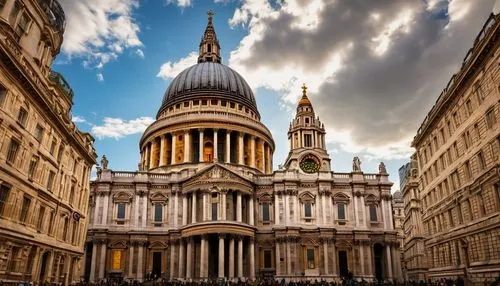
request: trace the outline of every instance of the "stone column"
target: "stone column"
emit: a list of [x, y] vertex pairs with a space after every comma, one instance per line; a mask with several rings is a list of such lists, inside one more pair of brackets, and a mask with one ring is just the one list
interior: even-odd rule
[[249, 247], [250, 265], [250, 273], [249, 275], [251, 279], [254, 279], [255, 277], [255, 253], [254, 238], [252, 237], [250, 237]]
[[230, 134], [231, 136], [231, 131], [227, 130], [226, 131], [226, 154], [225, 159], [226, 163], [231, 163], [230, 153], [231, 149], [231, 139]]
[[53, 282], [54, 282], [53, 276], [52, 275], [53, 271], [54, 257], [56, 254], [54, 251], [51, 251], [51, 253], [49, 257], [49, 260], [47, 264], [47, 271], [45, 275], [46, 276], [46, 280]]
[[160, 150], [159, 167], [164, 166], [166, 165], [165, 158], [164, 153], [165, 155], [166, 143], [166, 136], [162, 135], [161, 137], [160, 146]]
[[191, 238], [189, 238], [187, 243], [186, 260], [187, 260], [186, 267], [186, 278], [189, 279], [192, 277], [192, 266], [193, 248], [193, 239]]
[[385, 200], [383, 199], [379, 202], [381, 203], [382, 215], [383, 221], [383, 225], [384, 229], [387, 229], [387, 219], [386, 215], [385, 202], [384, 204]]
[[224, 264], [225, 266], [224, 257], [224, 235], [219, 235], [219, 246], [218, 265], [218, 276], [219, 278], [223, 278], [224, 276]]
[[171, 165], [173, 165], [175, 164], [177, 160], [176, 159], [176, 147], [177, 135], [173, 133], [171, 134], [172, 136], [171, 153]]
[[365, 268], [364, 250], [364, 242], [361, 241], [359, 245], [360, 263], [360, 273], [362, 276], [366, 275]]
[[284, 215], [285, 225], [288, 225], [290, 212], [289, 209], [289, 196], [287, 191], [285, 191], [286, 193], [285, 192], [284, 209]]
[[99, 225], [100, 223], [100, 221], [98, 219], [98, 215], [99, 207], [101, 199], [100, 195], [97, 193], [96, 192], [95, 201], [94, 211], [93, 220], [93, 224], [95, 225]]
[[236, 209], [237, 207], [236, 214], [236, 221], [238, 222], [242, 222], [242, 203], [241, 192], [238, 191], [237, 194], [237, 204]]
[[155, 145], [155, 141], [153, 138], [153, 141], [151, 141], [149, 149], [149, 169], [151, 169], [155, 167], [154, 164], [154, 151]]
[[328, 222], [327, 223], [326, 212], [327, 214], [326, 205], [326, 192], [323, 192], [321, 195], [322, 211], [322, 220], [323, 224], [327, 224]]
[[186, 163], [190, 162], [191, 154], [191, 141], [190, 130], [185, 130], [184, 135], [184, 162]]
[[104, 274], [106, 262], [106, 253], [107, 249], [106, 244], [104, 241], [101, 245], [100, 255], [99, 270], [98, 278], [101, 279], [105, 278], [104, 277]]
[[202, 220], [205, 221], [207, 220], [207, 194], [205, 193], [202, 194], [203, 204], [202, 209], [203, 213]]
[[192, 196], [192, 218], [191, 223], [196, 223], [197, 209], [197, 196], [196, 191], [193, 191]]
[[138, 249], [137, 268], [137, 280], [141, 281], [142, 283], [143, 279], [143, 272], [144, 260], [143, 256], [144, 246], [143, 242], [139, 242], [138, 245]]
[[214, 162], [218, 162], [218, 129], [213, 129], [213, 142], [214, 158]]
[[174, 276], [175, 258], [176, 248], [176, 244], [175, 242], [171, 242], [170, 247], [170, 280], [173, 280]]
[[227, 211], [226, 206], [227, 208], [226, 200], [227, 194], [225, 190], [223, 190], [221, 196], [221, 219], [223, 220], [227, 220]]
[[200, 277], [203, 278], [204, 278], [209, 275], [205, 275], [205, 272], [207, 268], [207, 261], [206, 261], [208, 257], [205, 256], [205, 250], [207, 246], [206, 243], [207, 243], [205, 234], [201, 236], [200, 263]]
[[355, 223], [355, 227], [358, 227], [359, 226], [358, 211], [358, 198], [355, 194], [354, 197], [354, 211]]
[[331, 245], [332, 247], [332, 254], [333, 262], [332, 260], [333, 267], [333, 271], [332, 273], [334, 276], [337, 275], [337, 264], [336, 266], [337, 253], [335, 243], [335, 241], [332, 241]]
[[279, 213], [279, 196], [277, 192], [275, 192], [274, 197], [274, 208], [275, 206], [274, 217], [275, 225], [279, 225], [280, 224]]
[[387, 269], [388, 279], [391, 280], [392, 280], [393, 276], [392, 267], [392, 261], [390, 247], [387, 243], [386, 247], [386, 251], [387, 265]]
[[145, 227], [147, 226], [147, 194], [143, 194], [143, 198], [142, 196], [143, 202], [143, 206], [142, 213], [143, 211], [142, 218], [142, 226]]
[[325, 275], [329, 275], [329, 268], [328, 257], [329, 259], [328, 250], [328, 243], [327, 239], [324, 239], [323, 242], [323, 247], [324, 265], [324, 273]]
[[133, 270], [134, 252], [134, 246], [131, 244], [130, 243], [129, 250], [129, 258], [128, 273], [128, 277], [134, 277], [133, 274]]
[[386, 202], [388, 214], [388, 226], [390, 230], [393, 230], [394, 228], [393, 223], [393, 219], [392, 206], [390, 201], [388, 199]]
[[182, 215], [182, 225], [187, 225], [188, 221], [188, 200], [186, 195], [184, 193], [183, 197], [183, 201], [182, 210], [183, 210]]
[[280, 275], [281, 273], [280, 264], [280, 243], [278, 239], [276, 239], [275, 242], [275, 261], [276, 275]]
[[203, 129], [199, 129], [199, 162], [204, 162], [203, 150], [204, 144], [204, 131]]
[[107, 194], [104, 194], [103, 199], [104, 201], [103, 208], [102, 223], [100, 224], [105, 225], [107, 224], [107, 218], [109, 203], [109, 193], [105, 193]]
[[178, 192], [175, 192], [174, 207], [174, 212], [172, 216], [172, 217], [174, 221], [174, 226], [177, 227], [178, 223], [178, 203], [179, 199]]
[[65, 262], [64, 273], [63, 273], [65, 278], [64, 279], [64, 284], [65, 286], [69, 285], [70, 280], [71, 282], [69, 275], [70, 277], [70, 268], [72, 263], [72, 259], [69, 255], [67, 256], [66, 257]]
[[240, 132], [238, 134], [238, 164], [243, 165], [244, 165], [244, 133]]
[[237, 272], [238, 270], [237, 276], [241, 278], [243, 277], [243, 237], [239, 236], [241, 237], [238, 237], [238, 253], [237, 268]]
[[361, 209], [363, 221], [363, 227], [368, 227], [367, 223], [366, 212], [366, 207], [364, 197], [364, 195], [361, 195], [360, 198]]
[[[92, 255], [90, 269], [91, 269], [90, 272], [89, 282], [94, 282], [96, 281], [95, 276], [96, 269], [97, 263], [96, 264], [97, 248], [97, 244], [95, 241], [93, 242]], [[51, 273], [46, 273], [44, 274], [48, 277], [50, 274]], [[42, 278], [44, 277], [40, 277], [40, 279]], [[48, 268], [47, 265], [46, 268]], [[52, 253], [51, 255], [53, 255]]]
[[260, 141], [261, 141], [261, 171], [264, 173], [266, 173], [266, 155], [265, 146], [265, 142], [262, 138]]
[[372, 268], [372, 262], [373, 264], [372, 257], [372, 247], [371, 249], [370, 244], [369, 244], [365, 247], [367, 247], [368, 261], [367, 266], [368, 264], [368, 270], [367, 275], [374, 276], [374, 274]]
[[290, 240], [291, 239], [287, 238], [286, 243], [286, 274], [288, 275], [292, 274], [291, 261], [291, 245]]
[[253, 196], [250, 195], [249, 200], [249, 224], [253, 226], [254, 224], [254, 214], [255, 216], [254, 209], [254, 201]]
[[140, 195], [137, 193], [135, 193], [134, 196], [134, 211], [133, 224], [137, 227], [139, 227], [140, 223], [139, 218], [139, 205]]
[[150, 159], [150, 155], [149, 144], [146, 144], [144, 154], [144, 166], [145, 164], [144, 168], [145, 170], [150, 168], [150, 164], [149, 163]]
[[256, 168], [256, 162], [255, 158], [256, 148], [256, 140], [255, 136], [251, 136], [250, 142], [251, 146], [251, 159], [249, 163], [250, 163], [250, 167], [255, 168]]
[[179, 253], [179, 270], [178, 277], [180, 278], [184, 278], [185, 272], [185, 245], [183, 240], [181, 238], [180, 242]]
[[231, 278], [229, 279], [234, 278], [234, 238], [235, 237], [231, 236], [229, 242], [229, 260], [228, 277]]

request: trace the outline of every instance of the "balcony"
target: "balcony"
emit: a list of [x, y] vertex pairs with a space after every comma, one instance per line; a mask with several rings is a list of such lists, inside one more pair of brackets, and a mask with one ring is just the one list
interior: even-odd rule
[[53, 71], [51, 71], [49, 77], [49, 79], [59, 87], [71, 100], [73, 99], [73, 95], [74, 95], [72, 88], [70, 86], [61, 74], [57, 72]]
[[62, 7], [57, 0], [38, 0], [38, 2], [40, 6], [45, 13], [49, 22], [52, 26], [55, 29], [59, 32], [63, 33], [65, 28], [66, 21], [65, 20], [65, 15]]

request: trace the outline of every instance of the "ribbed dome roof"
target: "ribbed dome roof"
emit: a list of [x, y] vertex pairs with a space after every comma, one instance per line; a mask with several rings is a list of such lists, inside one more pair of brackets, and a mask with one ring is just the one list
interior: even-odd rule
[[258, 112], [254, 95], [248, 84], [241, 75], [232, 69], [222, 64], [214, 62], [201, 62], [186, 69], [174, 78], [164, 95], [162, 104], [159, 110], [158, 115], [167, 108], [181, 102], [194, 99], [214, 98], [215, 97], [242, 104], [253, 111], [260, 117]]

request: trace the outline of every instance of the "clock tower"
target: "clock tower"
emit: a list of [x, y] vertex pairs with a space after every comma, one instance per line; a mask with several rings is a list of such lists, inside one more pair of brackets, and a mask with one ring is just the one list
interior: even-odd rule
[[288, 138], [290, 151], [284, 165], [285, 169], [298, 169], [305, 173], [316, 173], [320, 171], [331, 171], [329, 154], [326, 149], [325, 138], [325, 133], [324, 125], [315, 114], [312, 104], [307, 95], [307, 88], [304, 83], [302, 90], [302, 96], [298, 103], [296, 112], [296, 116], [290, 124], [288, 134]]

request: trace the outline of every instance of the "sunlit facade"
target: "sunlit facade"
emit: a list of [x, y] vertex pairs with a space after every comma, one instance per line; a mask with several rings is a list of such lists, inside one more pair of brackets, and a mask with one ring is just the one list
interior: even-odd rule
[[252, 90], [240, 74], [221, 63], [220, 48], [210, 14], [208, 24], [199, 47], [199, 62], [183, 71], [169, 84], [155, 122], [146, 129], [139, 143], [141, 158], [138, 171], [128, 172], [108, 169], [106, 159], [91, 186], [90, 226], [87, 247], [85, 278], [90, 281], [111, 280], [143, 280], [153, 277], [169, 280], [201, 280], [219, 278], [235, 280], [249, 278], [322, 279], [333, 282], [351, 273], [358, 279], [401, 280], [399, 242], [393, 224], [390, 189], [392, 185], [382, 163], [378, 173], [363, 173], [358, 159], [353, 161], [353, 172], [337, 173], [331, 171], [331, 162], [325, 146], [325, 128], [315, 113], [305, 87], [288, 131], [289, 154], [282, 168], [273, 171], [274, 140], [271, 133], [262, 122]]

